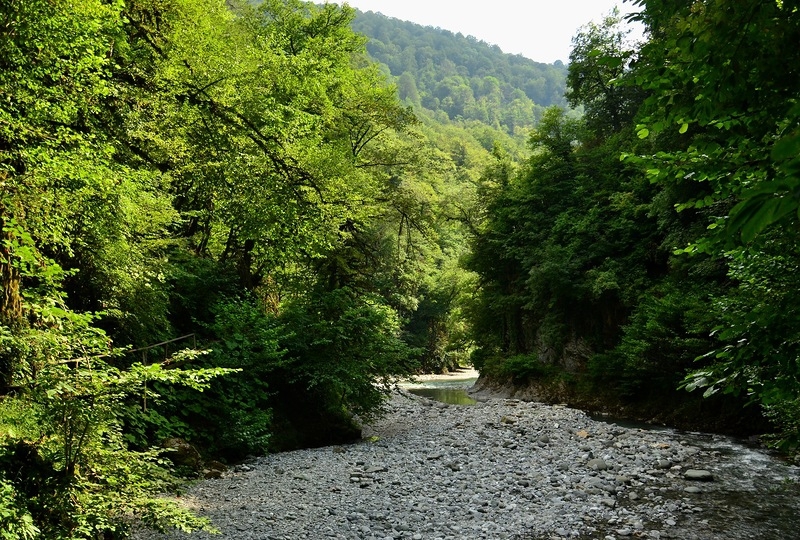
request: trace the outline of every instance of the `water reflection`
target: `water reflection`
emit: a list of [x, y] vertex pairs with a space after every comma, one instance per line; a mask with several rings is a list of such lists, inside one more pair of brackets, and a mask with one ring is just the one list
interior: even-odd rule
[[475, 382], [474, 377], [469, 379], [453, 380], [436, 380], [404, 384], [403, 387], [411, 393], [434, 400], [453, 405], [473, 405], [477, 402], [467, 394], [467, 389], [471, 387]]
[[453, 388], [441, 387], [437, 388], [420, 387], [416, 388], [408, 388], [408, 392], [452, 405], [473, 405], [477, 402], [468, 395], [465, 388]]

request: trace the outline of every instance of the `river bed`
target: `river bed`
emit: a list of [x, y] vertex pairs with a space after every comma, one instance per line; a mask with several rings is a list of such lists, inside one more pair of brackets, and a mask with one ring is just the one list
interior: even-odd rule
[[[800, 509], [799, 470], [764, 451], [721, 436], [631, 428], [594, 420], [574, 409], [515, 400], [482, 398], [472, 406], [451, 405], [404, 393], [393, 397], [386, 417], [365, 428], [362, 443], [297, 451], [267, 456], [192, 487], [182, 499], [189, 506], [215, 521], [225, 539], [250, 540], [350, 539], [377, 540], [549, 540], [562, 538], [616, 540], [631, 538], [698, 540], [784, 540], [798, 538]], [[452, 389], [459, 384], [448, 384], [420, 381], [423, 386]], [[164, 538], [156, 534], [138, 531], [137, 540]], [[692, 471], [709, 474], [709, 481], [691, 479]], [[184, 538], [177, 532], [169, 538]], [[201, 533], [198, 538], [216, 538]]]

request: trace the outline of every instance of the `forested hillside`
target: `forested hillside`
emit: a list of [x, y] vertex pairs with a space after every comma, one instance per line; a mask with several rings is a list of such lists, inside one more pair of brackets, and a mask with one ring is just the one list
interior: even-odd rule
[[538, 63], [519, 55], [505, 54], [496, 46], [442, 29], [427, 27], [370, 12], [358, 13], [353, 24], [354, 30], [369, 37], [367, 48], [371, 57], [388, 68], [392, 76], [396, 76], [399, 98], [417, 109], [427, 109], [438, 122], [462, 120], [479, 122], [513, 135], [526, 135], [540, 117], [545, 107], [553, 105], [566, 105], [564, 98], [566, 69], [562, 63], [550, 64]]

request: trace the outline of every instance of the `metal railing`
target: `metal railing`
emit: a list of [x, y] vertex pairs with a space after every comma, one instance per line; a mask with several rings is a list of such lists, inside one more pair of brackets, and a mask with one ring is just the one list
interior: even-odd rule
[[[192, 333], [169, 340], [127, 351], [126, 354], [142, 353], [142, 361], [143, 365], [148, 365], [150, 360], [148, 352], [159, 347], [164, 347], [163, 358], [164, 362], [169, 358], [170, 350], [169, 345], [177, 342], [184, 341], [190, 338], [192, 339], [192, 348], [196, 348], [197, 345], [196, 334]], [[147, 412], [147, 382], [145, 381], [143, 385], [142, 404], [142, 408], [144, 412]]]

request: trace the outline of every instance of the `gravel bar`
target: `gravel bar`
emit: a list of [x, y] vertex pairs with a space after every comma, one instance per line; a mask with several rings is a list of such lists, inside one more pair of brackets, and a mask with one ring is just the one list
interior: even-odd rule
[[[181, 498], [182, 502], [212, 520], [222, 536], [197, 533], [191, 538], [280, 540], [363, 539], [371, 540], [562, 539], [679, 538], [683, 539], [784, 538], [785, 533], [764, 531], [756, 536], [706, 517], [712, 493], [725, 491], [725, 475], [735, 474], [739, 491], [756, 490], [740, 472], [730, 473], [725, 455], [700, 448], [679, 432], [626, 428], [593, 420], [577, 409], [509, 399], [488, 399], [473, 406], [452, 406], [404, 393], [391, 398], [389, 415], [364, 429], [364, 440], [355, 444], [294, 451], [266, 456], [229, 470], [219, 479], [200, 481]], [[139, 540], [164, 539], [162, 534], [139, 530], [134, 537]], [[796, 482], [796, 478], [773, 478], [776, 486]], [[168, 538], [186, 538], [185, 534], [174, 532]], [[795, 469], [785, 466], [787, 475]]]

